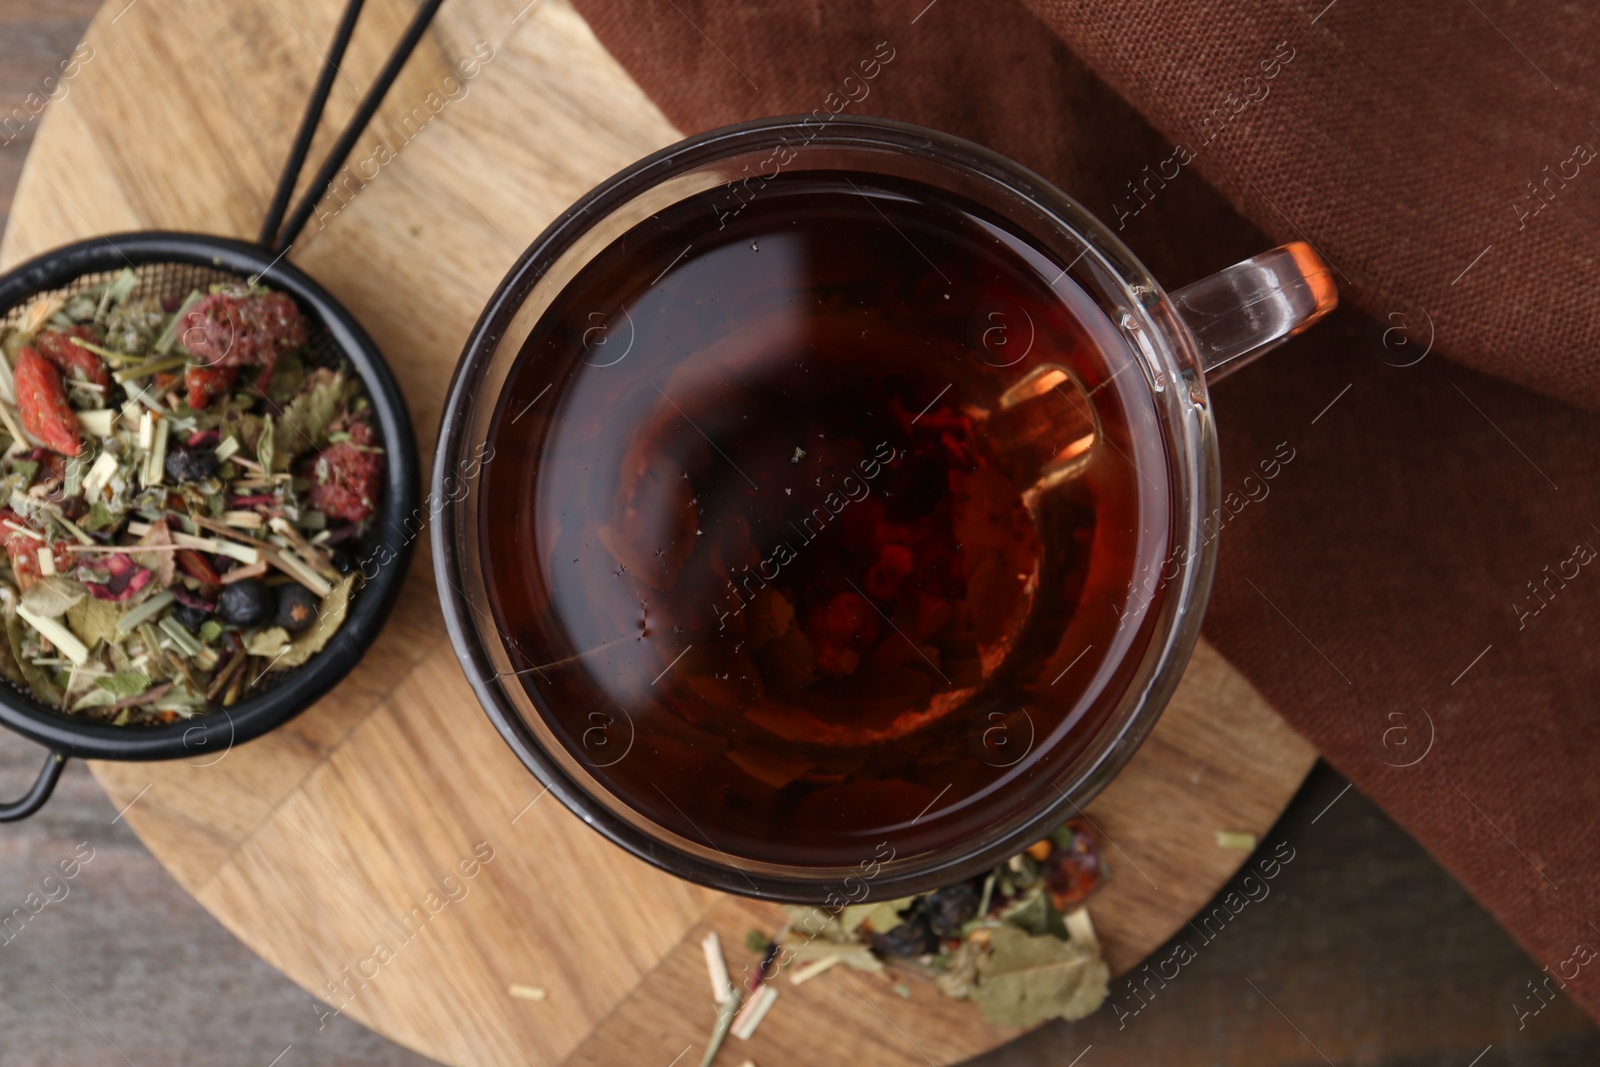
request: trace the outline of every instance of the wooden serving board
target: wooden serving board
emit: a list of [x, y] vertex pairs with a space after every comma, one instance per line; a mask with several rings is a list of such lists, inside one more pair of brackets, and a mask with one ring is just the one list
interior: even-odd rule
[[[276, 733], [234, 750], [170, 764], [97, 764], [94, 772], [152, 852], [228, 928], [307, 990], [396, 1041], [451, 1065], [697, 1062], [713, 1018], [699, 942], [708, 928], [720, 932], [734, 970], [750, 962], [745, 931], [777, 928], [777, 909], [683, 884], [623, 854], [546, 797], [482, 715], [447, 642], [424, 543], [391, 624], [366, 659], [331, 696]], [[453, 0], [445, 6], [352, 161], [373, 158], [381, 138], [393, 154], [295, 244], [292, 259], [328, 287], [373, 333], [408, 395], [425, 457], [432, 451], [442, 394], [469, 327], [511, 261], [560, 210], [612, 171], [680, 137], [562, 0]], [[341, 6], [338, 0], [110, 0], [86, 35], [92, 51], [48, 110], [24, 172], [0, 255], [7, 266], [73, 239], [153, 227], [254, 237]], [[1112, 879], [1090, 906], [1114, 969], [1125, 971], [1172, 934], [1236, 871], [1245, 853], [1218, 848], [1217, 830], [1267, 831], [1316, 756], [1215, 651], [1202, 644], [1178, 694], [1148, 744], [1088, 813], [1109, 839]], [[909, 1000], [869, 978], [837, 969], [799, 988], [784, 981], [776, 1007], [748, 1045], [732, 1040], [719, 1063], [917, 1065], [960, 1061], [1015, 1036], [914, 980]], [[336, 82], [325, 130], [342, 125], [415, 7], [409, 0], [371, 0]], [[512, 983], [544, 989], [543, 1001], [510, 996]], [[333, 136], [323, 132], [311, 155], [318, 160]]]

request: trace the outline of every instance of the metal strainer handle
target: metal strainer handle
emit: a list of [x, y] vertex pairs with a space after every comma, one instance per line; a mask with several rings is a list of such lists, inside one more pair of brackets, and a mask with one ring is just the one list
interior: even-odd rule
[[348, 0], [277, 186], [257, 242], [276, 256], [291, 246], [313, 214], [316, 205], [344, 163], [431, 22], [443, 0], [424, 0], [378, 75], [313, 178], [281, 231], [279, 224], [299, 176], [341, 61], [365, 0]]

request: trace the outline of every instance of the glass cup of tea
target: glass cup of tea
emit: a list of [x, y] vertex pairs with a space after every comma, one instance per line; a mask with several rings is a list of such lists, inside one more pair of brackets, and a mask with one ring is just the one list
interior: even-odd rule
[[1102, 223], [1058, 189], [1012, 161], [943, 133], [882, 119], [769, 119], [699, 134], [639, 162], [593, 190], [538, 237], [500, 285], [468, 341], [447, 398], [433, 475], [434, 562], [450, 638], [485, 711], [526, 766], [580, 818], [635, 855], [683, 877], [736, 894], [831, 905], [922, 892], [991, 868], [1072, 817], [1128, 762], [1170, 698], [1196, 642], [1217, 554], [1204, 524], [1218, 506], [1218, 456], [1207, 386], [1325, 315], [1338, 299], [1327, 265], [1305, 244], [1288, 244], [1169, 294]]

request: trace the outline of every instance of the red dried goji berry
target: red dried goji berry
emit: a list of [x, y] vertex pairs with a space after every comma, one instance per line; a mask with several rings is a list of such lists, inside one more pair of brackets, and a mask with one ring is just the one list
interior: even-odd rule
[[53, 451], [69, 456], [77, 456], [81, 449], [80, 429], [57, 368], [32, 348], [25, 346], [19, 350], [14, 371], [14, 383], [18, 409], [24, 429]]
[[77, 380], [86, 381], [109, 390], [113, 380], [102, 358], [72, 341], [74, 337], [93, 342], [96, 338], [90, 327], [79, 324], [62, 331], [49, 330], [40, 332], [36, 340], [37, 351], [64, 373]]
[[233, 385], [239, 374], [239, 366], [190, 366], [185, 369], [184, 379], [187, 390], [187, 401], [190, 407], [198, 410], [206, 408], [214, 397], [225, 394]]

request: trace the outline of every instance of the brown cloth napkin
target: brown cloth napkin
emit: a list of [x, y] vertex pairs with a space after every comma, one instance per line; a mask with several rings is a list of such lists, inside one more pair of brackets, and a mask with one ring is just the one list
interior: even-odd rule
[[[1170, 287], [1181, 285], [1282, 240], [1309, 239], [1337, 269], [1345, 306], [1332, 319], [1216, 388], [1225, 493], [1284, 441], [1295, 453], [1267, 495], [1227, 518], [1206, 634], [1305, 736], [1427, 846], [1530, 950], [1546, 1000], [1559, 987], [1600, 1016], [1600, 856], [1600, 385], [1599, 240], [1600, 11], [1497, 0], [1311, 0], [1008, 2], [892, 0], [774, 4], [665, 0], [623, 5], [577, 0], [598, 36], [680, 128], [691, 132], [768, 114], [846, 111], [916, 121], [973, 139], [1038, 170], [1101, 216]], [[1542, 1000], [1526, 989], [1508, 994], [1507, 1011], [1533, 1027]], [[857, 64], [884, 52], [894, 56], [867, 82]]]

